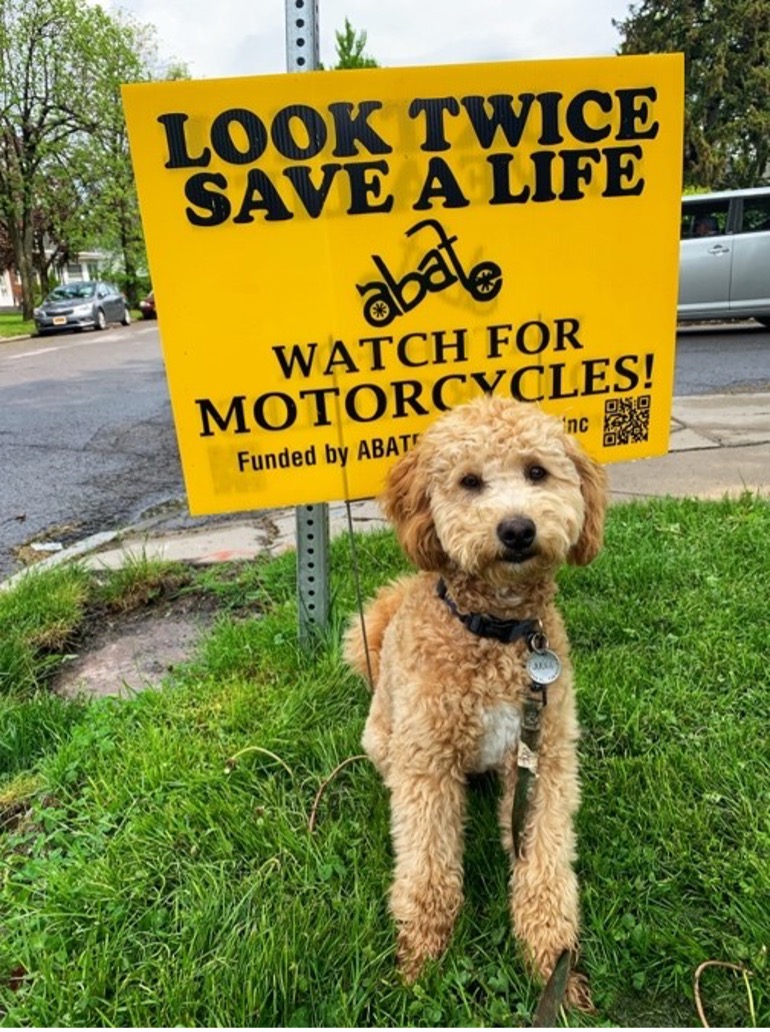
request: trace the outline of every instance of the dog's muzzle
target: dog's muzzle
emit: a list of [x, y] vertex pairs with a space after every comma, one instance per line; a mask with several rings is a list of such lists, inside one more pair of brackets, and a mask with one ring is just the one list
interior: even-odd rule
[[532, 557], [535, 553], [534, 545], [537, 533], [536, 523], [528, 517], [518, 516], [501, 521], [496, 528], [497, 537], [505, 549], [502, 557], [506, 562], [517, 563], [523, 562]]

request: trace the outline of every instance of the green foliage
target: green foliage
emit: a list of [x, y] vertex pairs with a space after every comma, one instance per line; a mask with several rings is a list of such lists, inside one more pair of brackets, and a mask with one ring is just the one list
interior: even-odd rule
[[[120, 83], [154, 77], [158, 68], [152, 31], [122, 15], [113, 16], [99, 6], [68, 0], [4, 0], [0, 5], [0, 226], [0, 242], [5, 264], [11, 259], [21, 278], [25, 318], [31, 318], [36, 278], [45, 291], [52, 263], [62, 263], [87, 245], [104, 246], [117, 252], [124, 266], [130, 302], [136, 301], [132, 282], [144, 263], [144, 252], [119, 92]], [[54, 253], [45, 251], [50, 241]]]
[[[370, 691], [340, 664], [337, 629], [312, 657], [297, 648], [294, 557], [205, 571], [199, 583], [222, 599], [225, 612], [191, 663], [168, 678], [163, 688], [128, 701], [92, 703], [54, 735], [52, 715], [39, 706], [0, 809], [14, 799], [1, 847], [0, 1013], [6, 1026], [448, 1027], [528, 1025], [538, 996], [508, 929], [506, 863], [497, 844], [495, 784], [482, 778], [472, 788], [466, 837], [465, 902], [448, 953], [412, 987], [403, 986], [395, 970], [393, 932], [386, 901], [392, 866], [387, 793], [369, 763], [360, 759], [342, 768], [321, 793], [314, 832], [307, 822], [320, 788], [342, 760], [357, 754]], [[736, 502], [658, 501], [612, 507], [604, 552], [590, 567], [562, 571], [559, 597], [572, 642], [581, 720], [582, 807], [579, 816], [578, 864], [583, 897], [582, 967], [591, 978], [599, 1013], [588, 1019], [570, 1012], [569, 1024], [651, 1027], [694, 1026], [693, 971], [706, 958], [729, 960], [748, 967], [758, 1026], [770, 1022], [766, 911], [770, 884], [770, 697], [766, 658], [766, 602], [770, 589], [770, 503], [748, 496]], [[332, 592], [339, 614], [355, 609], [354, 566], [365, 595], [405, 566], [392, 534], [380, 534], [332, 543]], [[705, 1010], [715, 1028], [750, 1022], [745, 984], [725, 972], [709, 972], [701, 984]], [[16, 607], [16, 620], [36, 625], [40, 596]], [[24, 779], [24, 763], [35, 761], [38, 776]]]
[[614, 24], [624, 38], [619, 51], [623, 54], [682, 51], [685, 55], [686, 91], [684, 170], [687, 185], [707, 184], [710, 189], [752, 187], [770, 181], [770, 3], [766, 0], [644, 0], [630, 7], [629, 17]]
[[365, 31], [356, 32], [346, 17], [343, 31], [335, 31], [336, 42], [337, 62], [334, 69], [354, 69], [379, 67], [378, 62], [373, 58], [364, 53], [367, 41], [367, 35]]

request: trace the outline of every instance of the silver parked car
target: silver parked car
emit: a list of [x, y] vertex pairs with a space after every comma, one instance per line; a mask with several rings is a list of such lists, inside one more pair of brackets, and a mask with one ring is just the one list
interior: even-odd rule
[[684, 320], [735, 318], [755, 318], [770, 329], [770, 187], [685, 196], [682, 200], [678, 318]]
[[79, 281], [59, 285], [51, 291], [39, 307], [34, 310], [34, 317], [38, 332], [42, 335], [57, 331], [91, 329], [104, 329], [109, 322], [119, 322], [126, 326], [130, 324], [130, 313], [124, 296], [114, 285], [101, 281]]

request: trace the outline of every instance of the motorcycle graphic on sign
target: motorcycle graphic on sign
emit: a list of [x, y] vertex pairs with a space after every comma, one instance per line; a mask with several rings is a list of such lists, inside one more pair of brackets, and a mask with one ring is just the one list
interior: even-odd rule
[[450, 236], [437, 219], [423, 219], [406, 231], [405, 236], [411, 237], [422, 231], [429, 231], [438, 238], [422, 257], [416, 269], [399, 278], [393, 275], [380, 255], [371, 256], [382, 278], [362, 284], [355, 284], [359, 294], [366, 299], [363, 306], [363, 313], [368, 323], [376, 327], [385, 327], [397, 317], [413, 309], [423, 301], [428, 294], [442, 291], [458, 283], [477, 301], [490, 301], [496, 297], [502, 286], [502, 269], [496, 262], [482, 260], [466, 271], [454, 247], [458, 240], [456, 235]]

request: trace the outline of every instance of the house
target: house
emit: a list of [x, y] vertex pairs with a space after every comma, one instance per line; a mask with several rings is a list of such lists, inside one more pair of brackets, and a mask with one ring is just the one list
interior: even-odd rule
[[[52, 273], [52, 278], [61, 283], [92, 280], [98, 278], [100, 265], [103, 264], [106, 256], [102, 252], [94, 251], [85, 251], [78, 254], [75, 259], [59, 268], [55, 268]], [[0, 274], [0, 313], [17, 312], [21, 306], [21, 288], [19, 279], [15, 270], [2, 270]]]
[[15, 273], [9, 270], [0, 271], [0, 313], [7, 313], [16, 312], [20, 305], [20, 286], [18, 282], [18, 278]]

